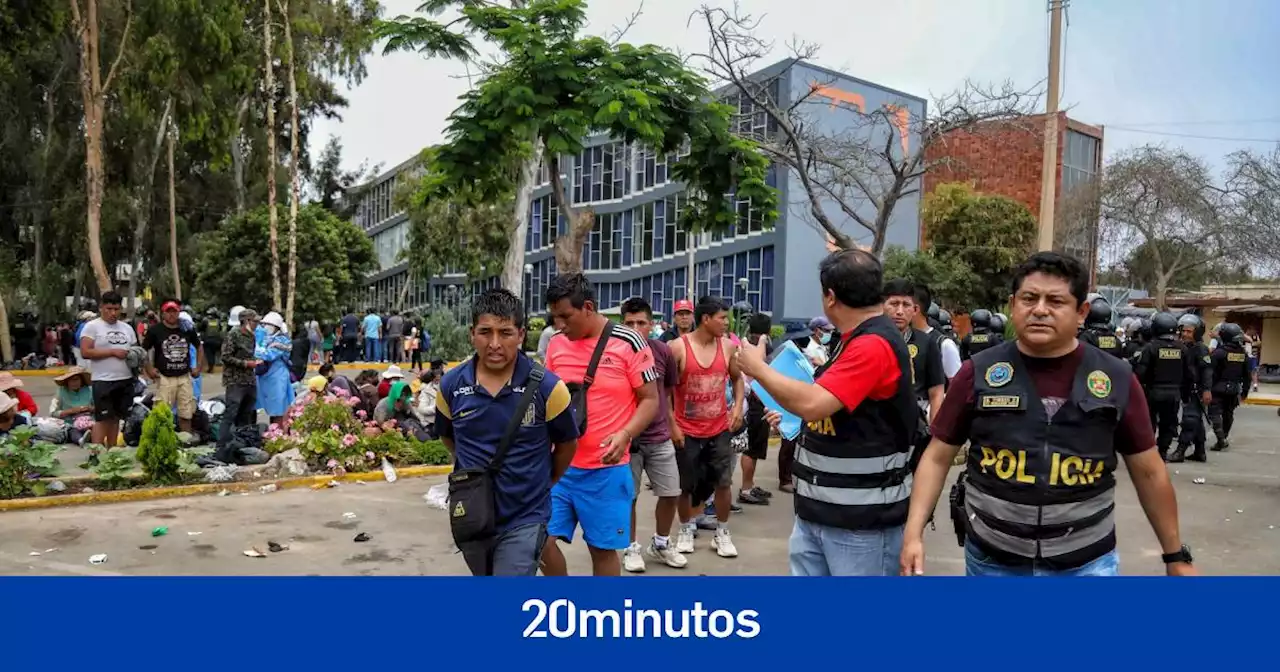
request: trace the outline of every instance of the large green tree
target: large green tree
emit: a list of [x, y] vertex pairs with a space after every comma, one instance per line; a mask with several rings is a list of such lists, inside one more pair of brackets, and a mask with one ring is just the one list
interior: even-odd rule
[[[338, 218], [317, 204], [309, 204], [298, 210], [298, 239], [297, 313], [301, 316], [330, 319], [338, 317], [342, 308], [358, 299], [364, 287], [364, 278], [378, 267], [371, 240], [352, 222]], [[268, 215], [264, 206], [230, 218], [221, 227], [203, 238], [196, 261], [196, 294], [202, 303], [225, 309], [238, 303], [264, 311], [272, 304], [270, 255], [268, 249]]]
[[1036, 242], [1037, 223], [1029, 210], [1022, 204], [1002, 196], [979, 194], [966, 184], [948, 183], [940, 185], [925, 198], [922, 215], [927, 245], [936, 257], [967, 269], [982, 280], [969, 293], [966, 309], [986, 308], [991, 309], [1004, 304], [1008, 297], [1012, 272], [1026, 257]]
[[[465, 53], [470, 45], [464, 34], [474, 34], [499, 47], [507, 59], [489, 69], [449, 118], [446, 142], [439, 146], [427, 168], [426, 196], [450, 198], [467, 195], [483, 203], [512, 194], [517, 182], [511, 169], [540, 152], [548, 169], [559, 211], [569, 220], [568, 235], [557, 238], [555, 252], [559, 272], [582, 270], [581, 252], [595, 221], [592, 209], [570, 203], [563, 179], [562, 158], [579, 154], [587, 137], [597, 132], [652, 148], [659, 153], [681, 155], [670, 173], [687, 187], [688, 200], [681, 221], [691, 231], [728, 229], [738, 222], [732, 198], [748, 200], [756, 218], [771, 223], [777, 216], [777, 193], [765, 183], [768, 162], [755, 144], [730, 133], [731, 108], [716, 101], [703, 79], [684, 65], [679, 55], [656, 45], [637, 46], [579, 34], [586, 21], [584, 0], [532, 0], [520, 6], [508, 7], [477, 1], [460, 2], [462, 36], [418, 22], [400, 20], [383, 26], [382, 36], [408, 41], [414, 32], [429, 34], [417, 42], [432, 52]], [[449, 3], [429, 2], [423, 7], [434, 10]]]
[[883, 260], [884, 279], [902, 278], [928, 286], [937, 303], [950, 310], [966, 313], [978, 308], [993, 305], [985, 302], [989, 295], [983, 279], [957, 258], [944, 256], [931, 249], [908, 251], [899, 245], [886, 248]]

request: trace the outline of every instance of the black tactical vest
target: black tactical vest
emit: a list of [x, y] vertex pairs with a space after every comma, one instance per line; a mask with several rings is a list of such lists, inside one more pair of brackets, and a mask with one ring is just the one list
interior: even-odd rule
[[1141, 381], [1144, 386], [1160, 391], [1181, 390], [1186, 369], [1185, 357], [1187, 357], [1183, 344], [1166, 336], [1161, 336], [1145, 346], [1143, 356], [1148, 359], [1145, 370], [1146, 374]]
[[908, 513], [912, 479], [908, 465], [919, 413], [911, 383], [911, 366], [906, 342], [891, 320], [884, 315], [867, 320], [838, 344], [830, 360], [815, 373], [818, 379], [837, 361], [850, 342], [862, 337], [879, 336], [887, 341], [895, 354], [900, 373], [897, 394], [889, 400], [865, 400], [852, 411], [842, 409], [828, 418], [807, 424], [797, 447], [793, 469], [795, 480], [795, 513], [801, 519], [823, 525], [851, 530], [880, 529], [904, 524]]
[[928, 400], [928, 389], [927, 368], [930, 357], [934, 357], [934, 349], [940, 347], [932, 332], [928, 333], [912, 328], [907, 343], [908, 352], [911, 360], [912, 378], [912, 387], [918, 400]]
[[1242, 345], [1233, 344], [1219, 345], [1219, 351], [1223, 351], [1225, 356], [1214, 356], [1213, 384], [1212, 391], [1217, 394], [1236, 395], [1241, 393], [1247, 372], [1247, 356]]
[[968, 359], [990, 348], [1003, 343], [1003, 337], [1001, 334], [987, 333], [978, 333], [974, 332], [965, 336], [961, 344], [962, 357]]
[[1194, 368], [1198, 378], [1194, 381], [1195, 392], [1199, 392], [1213, 389], [1213, 364], [1208, 348], [1204, 343], [1197, 341], [1185, 344], [1189, 355], [1194, 359]]
[[1083, 333], [1083, 340], [1108, 354], [1118, 358], [1122, 357], [1122, 347], [1119, 339], [1110, 330], [1106, 325], [1099, 325], [1098, 326], [1090, 327]]
[[981, 551], [1004, 565], [1036, 564], [1051, 569], [1069, 569], [1083, 565], [1115, 549], [1114, 497], [1114, 472], [1118, 458], [1112, 440], [1128, 402], [1132, 372], [1122, 361], [1086, 346], [1070, 396], [1050, 418], [1014, 342], [987, 351], [974, 358], [975, 389], [967, 466], [966, 514], [968, 534]]

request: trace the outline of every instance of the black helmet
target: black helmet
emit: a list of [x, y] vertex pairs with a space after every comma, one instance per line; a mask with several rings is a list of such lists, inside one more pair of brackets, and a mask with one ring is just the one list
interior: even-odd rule
[[992, 315], [987, 309], [979, 309], [972, 312], [970, 316], [971, 324], [975, 329], [982, 328], [984, 329], [990, 327]]
[[927, 317], [931, 319], [937, 320], [939, 316], [941, 310], [937, 303], [931, 303], [927, 311]]
[[1200, 317], [1191, 313], [1185, 313], [1178, 318], [1178, 326], [1180, 330], [1187, 327], [1193, 328], [1193, 338], [1198, 341], [1203, 337], [1205, 328], [1204, 324]]
[[1152, 337], [1152, 322], [1150, 318], [1142, 318], [1138, 328], [1138, 336], [1140, 340], [1149, 341]]
[[1112, 309], [1108, 302], [1099, 295], [1098, 298], [1090, 301], [1089, 312], [1084, 323], [1088, 326], [1097, 325], [1110, 325], [1112, 317]]
[[952, 326], [952, 317], [949, 311], [939, 309], [937, 319], [940, 325], [944, 327], [948, 327]]
[[1243, 345], [1245, 340], [1243, 329], [1237, 324], [1228, 322], [1221, 325], [1218, 335], [1220, 341], [1239, 345]]
[[1156, 313], [1152, 318], [1152, 330], [1153, 336], [1158, 337], [1175, 334], [1178, 329], [1178, 320], [1172, 313], [1164, 312]]
[[1106, 298], [1101, 293], [1095, 292], [1090, 292], [1086, 298], [1086, 302], [1091, 303], [1098, 302], [1096, 301], [1108, 302]]
[[994, 333], [1002, 334], [1005, 330], [1006, 320], [1002, 314], [998, 313], [991, 316], [990, 323], [990, 328], [993, 334]]

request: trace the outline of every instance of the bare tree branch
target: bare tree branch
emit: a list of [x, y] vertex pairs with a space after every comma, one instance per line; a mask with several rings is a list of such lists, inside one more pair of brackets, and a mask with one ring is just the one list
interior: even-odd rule
[[[119, 67], [127, 50], [127, 45], [133, 17], [132, 4], [130, 0], [126, 0], [125, 5], [126, 19], [115, 58], [108, 71], [107, 77], [102, 86], [101, 91], [103, 95], [110, 90], [110, 87], [117, 73]], [[72, 2], [73, 6], [77, 3]]]
[[615, 46], [620, 43], [635, 25], [642, 14], [644, 9], [644, 0], [641, 0], [636, 10], [628, 16], [622, 24], [611, 29], [611, 35], [609, 39], [610, 44]]

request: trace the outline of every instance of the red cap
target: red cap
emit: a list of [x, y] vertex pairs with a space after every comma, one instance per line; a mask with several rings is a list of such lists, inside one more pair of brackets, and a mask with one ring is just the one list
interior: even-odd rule
[[685, 311], [692, 312], [694, 311], [693, 303], [687, 299], [683, 299], [675, 301], [673, 313], [677, 313]]
[[167, 301], [162, 306], [162, 313], [170, 310], [176, 311], [180, 311], [180, 307], [178, 303], [173, 301]]

